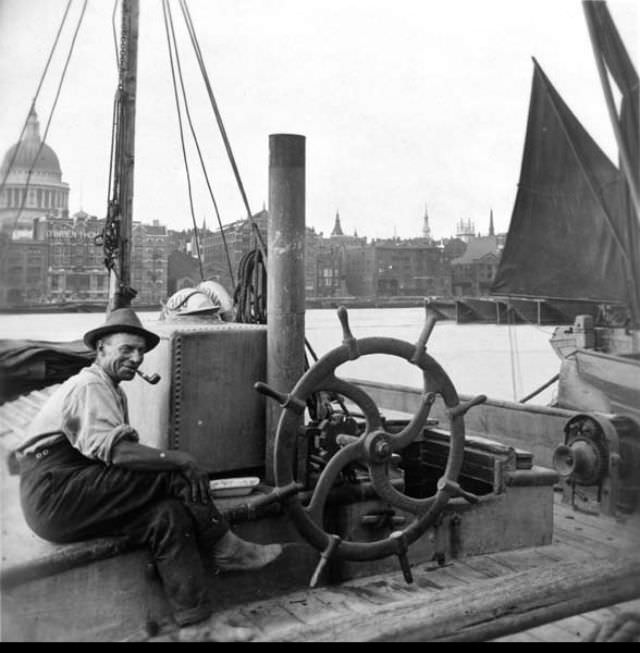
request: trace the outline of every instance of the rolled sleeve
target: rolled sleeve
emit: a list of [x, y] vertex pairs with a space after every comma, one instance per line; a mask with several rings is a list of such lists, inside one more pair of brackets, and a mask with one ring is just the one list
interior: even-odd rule
[[126, 421], [126, 404], [122, 403], [116, 391], [99, 382], [92, 382], [75, 389], [66, 399], [63, 409], [63, 430], [72, 445], [88, 458], [99, 460], [108, 465], [112, 464], [113, 448], [119, 442], [125, 439], [138, 442], [139, 438], [138, 433]]

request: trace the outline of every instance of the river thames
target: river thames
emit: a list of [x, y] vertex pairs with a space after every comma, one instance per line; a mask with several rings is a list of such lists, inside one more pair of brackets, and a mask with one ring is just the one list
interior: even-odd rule
[[[494, 399], [519, 400], [543, 384], [558, 372], [560, 361], [548, 343], [554, 327], [528, 325], [462, 324], [446, 320], [437, 322], [426, 349], [447, 372], [460, 394], [485, 394]], [[81, 338], [84, 332], [101, 324], [104, 317], [102, 313], [52, 313], [48, 314], [0, 314], [0, 338], [69, 341]], [[349, 322], [354, 337], [386, 336], [416, 342], [424, 323], [425, 313], [423, 307], [410, 308], [349, 309]], [[346, 363], [338, 369], [338, 375], [342, 377], [393, 383], [414, 387], [422, 387], [421, 371], [395, 356], [374, 355]], [[319, 357], [342, 342], [342, 333], [335, 309], [307, 309], [305, 316], [306, 338]], [[139, 314], [145, 326], [152, 329], [159, 312], [153, 311]], [[554, 385], [535, 397], [534, 402], [545, 404], [552, 400]]]

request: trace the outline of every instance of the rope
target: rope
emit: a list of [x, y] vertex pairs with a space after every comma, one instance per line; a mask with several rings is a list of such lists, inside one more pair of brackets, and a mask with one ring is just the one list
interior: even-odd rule
[[511, 370], [512, 396], [513, 400], [517, 401], [517, 391], [518, 381], [515, 376], [519, 375], [516, 369], [518, 367], [517, 362], [517, 352], [516, 354], [517, 345], [515, 336], [513, 316], [513, 311], [509, 309], [508, 316], [508, 327], [509, 347]]
[[123, 296], [133, 298], [136, 293], [131, 287], [124, 288], [115, 262], [120, 245], [121, 210], [120, 203], [120, 183], [124, 173], [122, 169], [123, 163], [121, 153], [124, 146], [124, 135], [119, 128], [124, 118], [125, 104], [125, 92], [124, 77], [127, 65], [127, 41], [128, 35], [123, 28], [121, 35], [121, 47], [118, 53], [115, 25], [116, 0], [112, 16], [112, 22], [118, 69], [118, 85], [114, 99], [112, 123], [108, 187], [107, 206], [107, 215], [102, 233], [95, 237], [94, 242], [96, 246], [102, 246], [104, 251], [104, 264], [109, 273], [113, 273]]
[[[175, 56], [185, 111], [193, 140], [197, 151], [201, 167], [209, 193], [216, 215], [222, 236], [226, 258], [232, 286], [236, 286], [230, 257], [219, 210], [211, 185], [197, 135], [194, 128], [184, 83], [179, 55], [170, 5], [167, 4], [167, 10], [173, 41]], [[194, 226], [197, 233], [197, 225]]]
[[519, 403], [525, 403], [540, 393], [559, 379], [559, 373], [557, 373], [546, 382], [540, 386], [535, 390], [526, 396], [519, 400]]
[[180, 0], [180, 4], [187, 28], [207, 91], [226, 150], [244, 203], [247, 214], [256, 235], [262, 259], [266, 261], [266, 247], [258, 226], [253, 219], [245, 191], [231, 147], [211, 85], [189, 10], [185, 0]]
[[15, 230], [25, 205], [29, 187], [30, 180], [35, 166], [44, 147], [53, 115], [55, 111], [61, 90], [80, 27], [86, 10], [87, 0], [84, 0], [82, 8], [65, 62], [54, 100], [45, 129], [40, 145], [32, 164], [28, 172], [27, 178], [20, 207], [15, 219], [13, 229]]
[[68, 0], [64, 13], [59, 26], [44, 69], [41, 75], [39, 82], [24, 123], [18, 140], [18, 144], [13, 154], [0, 184], [0, 193], [4, 190], [7, 178], [18, 154], [31, 112], [35, 109], [35, 105], [55, 51], [71, 5], [72, 0]]
[[[204, 280], [204, 275], [197, 228], [194, 210], [191, 180], [188, 161], [186, 153], [184, 134], [180, 104], [177, 87], [174, 60], [174, 56], [172, 52], [172, 42], [169, 30], [168, 15], [170, 20], [170, 8], [168, 4], [168, 0], [163, 0], [162, 4], [164, 21], [170, 64], [174, 95], [178, 120], [180, 140], [187, 180], [189, 204], [194, 229], [194, 233], [201, 280]], [[174, 39], [173, 47], [176, 51], [177, 58], [177, 47]]]
[[266, 309], [266, 297], [267, 287], [265, 262], [262, 253], [259, 249], [253, 249], [242, 256], [238, 268], [238, 282], [235, 289], [233, 299], [236, 306], [236, 322], [266, 324], [267, 320]]
[[115, 260], [119, 245], [120, 223], [120, 209], [118, 200], [119, 194], [119, 175], [114, 175], [115, 169], [115, 154], [120, 148], [116, 141], [122, 108], [122, 90], [120, 85], [115, 94], [113, 107], [112, 122], [110, 155], [107, 204], [107, 215], [102, 232], [94, 238], [94, 244], [98, 247], [103, 247], [104, 255], [103, 262], [108, 271], [114, 273], [119, 283], [120, 280], [115, 267]]
[[114, 0], [114, 4], [112, 14], [112, 30], [114, 46], [115, 53], [116, 65], [118, 65], [120, 58], [118, 47], [117, 38], [117, 32], [115, 23], [116, 21], [116, 13], [118, 2], [118, 0]]

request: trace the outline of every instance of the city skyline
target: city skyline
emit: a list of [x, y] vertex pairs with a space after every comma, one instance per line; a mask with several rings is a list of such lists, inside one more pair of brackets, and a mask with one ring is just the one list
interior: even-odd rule
[[[434, 239], [453, 236], [458, 219], [472, 219], [478, 232], [486, 234], [492, 209], [497, 233], [507, 231], [518, 180], [532, 72], [530, 56], [535, 56], [579, 119], [615, 163], [616, 150], [579, 0], [520, 2], [456, 3], [452, 6], [404, 0], [362, 2], [307, 2], [243, 0], [203, 3], [191, 0], [190, 5], [213, 85], [254, 214], [268, 201], [268, 134], [297, 132], [307, 136], [307, 225], [328, 235], [339, 210], [344, 232], [372, 238], [419, 237], [426, 204]], [[84, 210], [101, 218], [105, 212], [111, 108], [116, 76], [111, 19], [112, 3], [89, 3], [47, 142], [59, 155], [64, 180], [71, 185], [70, 213]], [[141, 18], [134, 220], [157, 219], [173, 231], [191, 228], [159, 3], [141, 3]], [[4, 1], [0, 3], [0, 96], [4, 101], [0, 145], [3, 152], [16, 142], [66, 3], [61, 0]], [[207, 153], [225, 225], [246, 215], [212, 123], [211, 110], [192, 69], [191, 53], [180, 39], [188, 87], [193, 90], [192, 112]], [[607, 3], [633, 60], [637, 62], [638, 10], [634, 1], [617, 0]], [[37, 108], [43, 130], [80, 3], [75, 3]], [[195, 160], [191, 160], [197, 226], [218, 227]], [[178, 30], [181, 16], [175, 5], [174, 18]]]

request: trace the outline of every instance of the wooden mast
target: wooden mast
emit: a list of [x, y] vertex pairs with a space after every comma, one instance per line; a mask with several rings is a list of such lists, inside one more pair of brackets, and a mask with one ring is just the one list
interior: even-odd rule
[[110, 271], [108, 312], [114, 309], [129, 306], [135, 294], [131, 287], [131, 255], [135, 146], [135, 128], [139, 7], [139, 0], [122, 0], [122, 21], [119, 88], [118, 86], [119, 102], [115, 132], [115, 165], [114, 169], [116, 196], [116, 204], [118, 208], [119, 238], [117, 254], [113, 267]]
[[[615, 27], [605, 2], [597, 3], [592, 0], [583, 0], [583, 8], [588, 28], [591, 43], [611, 123], [618, 149], [620, 167], [626, 181], [631, 203], [630, 209], [633, 214], [630, 218], [636, 222], [631, 231], [633, 235], [640, 222], [640, 191], [636, 157], [635, 162], [621, 127], [621, 120], [612, 91], [610, 79], [605, 63], [605, 55], [602, 43], [606, 39], [618, 45], [618, 65], [626, 69], [625, 80], [622, 90], [623, 96], [627, 96], [627, 101], [631, 102], [629, 95], [638, 94], [638, 78]], [[630, 259], [629, 284], [630, 288], [629, 307], [631, 315], [632, 335], [632, 353], [640, 352], [640, 279], [636, 279], [638, 268], [632, 261], [638, 256], [637, 243], [627, 242], [625, 258]], [[598, 31], [603, 30], [605, 26], [609, 27], [609, 34], [599, 35]], [[633, 135], [637, 138], [637, 132]]]

